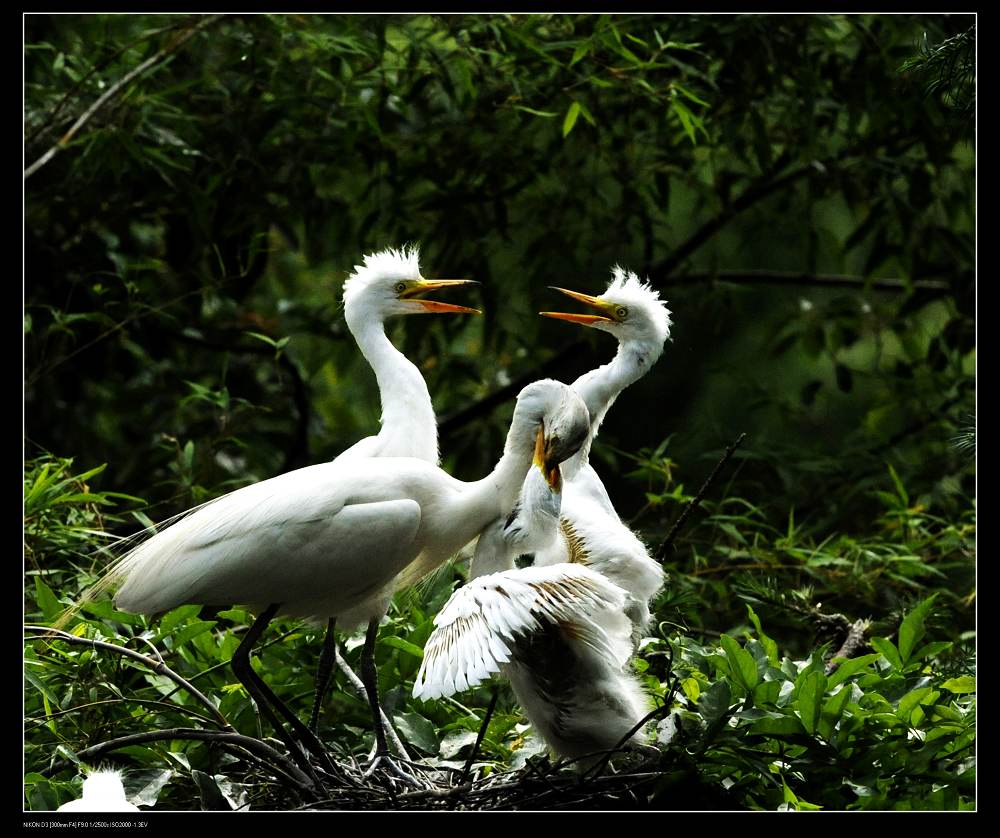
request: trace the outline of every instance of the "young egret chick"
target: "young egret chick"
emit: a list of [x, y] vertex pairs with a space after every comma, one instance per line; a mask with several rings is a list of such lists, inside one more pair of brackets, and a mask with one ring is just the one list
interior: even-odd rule
[[[276, 613], [317, 618], [339, 617], [349, 626], [365, 621], [374, 626], [387, 609], [398, 575], [405, 567], [417, 578], [446, 560], [496, 518], [508, 515], [531, 464], [539, 434], [546, 462], [558, 463], [577, 451], [587, 434], [589, 417], [580, 398], [565, 384], [543, 379], [520, 392], [503, 454], [491, 474], [470, 484], [456, 479], [432, 464], [413, 458], [358, 458], [310, 466], [239, 489], [195, 509], [126, 554], [99, 584], [102, 589], [120, 582], [115, 606], [127, 612], [156, 614], [189, 602], [213, 605], [246, 604], [261, 612], [233, 657], [233, 669], [302, 765], [306, 761], [268, 708], [278, 709], [311, 750], [325, 758], [324, 748], [280, 701], [249, 664], [250, 649]], [[380, 717], [373, 656], [365, 657], [361, 673], [372, 709], [379, 759], [388, 754]], [[365, 648], [374, 646], [374, 633], [370, 631]]]
[[586, 444], [562, 466], [565, 482], [559, 540], [535, 556], [538, 566], [568, 561], [581, 563], [595, 569], [628, 592], [627, 614], [634, 624], [634, 640], [638, 641], [650, 620], [648, 603], [663, 585], [663, 569], [649, 555], [647, 549], [618, 516], [604, 486], [589, 461], [589, 449], [609, 408], [626, 387], [645, 375], [660, 356], [671, 327], [670, 313], [655, 291], [633, 273], [615, 265], [611, 282], [604, 293], [597, 297], [560, 288], [555, 289], [597, 310], [597, 315], [541, 311], [542, 315], [606, 331], [618, 339], [619, 349], [612, 361], [579, 377], [572, 385], [587, 405], [592, 423]]
[[424, 658], [414, 685], [414, 696], [425, 700], [451, 694], [477, 685], [499, 670], [509, 680], [527, 716], [545, 742], [559, 756], [574, 758], [615, 747], [645, 714], [648, 702], [634, 677], [622, 670], [632, 653], [630, 620], [624, 615], [625, 592], [598, 573], [582, 565], [568, 563], [513, 569], [516, 556], [544, 548], [557, 538], [560, 509], [560, 476], [536, 456], [535, 466], [526, 477], [517, 505], [506, 521], [495, 522], [481, 535], [470, 573], [471, 581], [455, 593], [435, 619], [436, 629], [426, 643]]
[[141, 810], [127, 800], [119, 771], [111, 770], [99, 770], [91, 773], [84, 779], [81, 798], [66, 803], [57, 808], [57, 812], [136, 812]]
[[[345, 282], [343, 292], [346, 322], [362, 353], [375, 372], [382, 405], [381, 428], [377, 435], [364, 438], [340, 454], [333, 462], [370, 457], [414, 457], [437, 465], [439, 461], [437, 422], [428, 388], [418, 368], [393, 346], [385, 333], [384, 321], [391, 316], [433, 313], [481, 313], [476, 309], [419, 298], [420, 294], [437, 289], [478, 283], [464, 279], [427, 280], [420, 275], [418, 249], [405, 247], [400, 250], [390, 249], [367, 255]], [[323, 699], [329, 685], [335, 653], [335, 618], [329, 618], [324, 646], [317, 670], [315, 694], [308, 727], [315, 732]], [[373, 638], [378, 628], [377, 619], [374, 625], [369, 624], [368, 631]]]
[[433, 313], [458, 313], [481, 314], [477, 309], [419, 298], [425, 292], [448, 287], [479, 284], [467, 279], [424, 279], [420, 273], [418, 248], [404, 248], [400, 250], [390, 249], [364, 256], [362, 265], [357, 265], [343, 286], [345, 320], [363, 355], [375, 372], [382, 404], [381, 429], [377, 435], [364, 438], [340, 454], [336, 459], [382, 456], [414, 457], [439, 464], [437, 424], [428, 388], [418, 368], [392, 345], [385, 333], [384, 321], [391, 316]]

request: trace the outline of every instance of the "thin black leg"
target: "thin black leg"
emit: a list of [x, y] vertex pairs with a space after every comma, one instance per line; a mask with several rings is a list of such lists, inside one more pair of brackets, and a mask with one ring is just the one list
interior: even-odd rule
[[305, 759], [300, 748], [296, 745], [290, 745], [292, 740], [274, 715], [273, 710], [277, 710], [288, 722], [295, 733], [305, 745], [307, 749], [319, 759], [325, 769], [331, 773], [337, 773], [324, 747], [315, 734], [306, 727], [286, 706], [252, 668], [249, 657], [250, 649], [254, 645], [281, 605], [276, 603], [269, 606], [257, 619], [248, 631], [233, 657], [232, 664], [234, 672], [251, 693], [274, 727], [279, 736], [289, 748], [293, 756], [298, 755]]
[[272, 604], [259, 615], [249, 629], [231, 659], [231, 667], [238, 680], [243, 684], [255, 701], [260, 711], [270, 722], [276, 733], [285, 744], [291, 756], [312, 779], [316, 780], [312, 767], [299, 747], [291, 738], [278, 720], [265, 697], [269, 690], [253, 671], [249, 656], [251, 650], [277, 611], [279, 604]]
[[330, 683], [332, 670], [336, 654], [335, 626], [336, 618], [329, 618], [324, 645], [317, 671], [314, 701], [308, 727], [314, 734], [317, 730], [320, 709]]
[[376, 759], [389, 755], [384, 729], [382, 724], [377, 685], [377, 672], [374, 655], [374, 650], [379, 624], [379, 618], [374, 618], [369, 622], [364, 646], [362, 651], [360, 675], [368, 696], [370, 706], [372, 713], [377, 746], [376, 751]]

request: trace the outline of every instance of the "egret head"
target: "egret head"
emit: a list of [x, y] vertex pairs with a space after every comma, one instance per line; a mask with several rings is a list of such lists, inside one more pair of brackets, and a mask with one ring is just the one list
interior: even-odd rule
[[342, 287], [345, 309], [349, 318], [359, 316], [365, 320], [381, 320], [396, 315], [434, 313], [481, 313], [477, 309], [418, 298], [421, 294], [436, 289], [454, 286], [479, 284], [471, 280], [424, 279], [420, 273], [418, 248], [403, 248], [399, 250], [389, 249], [364, 256], [364, 264], [356, 266]]
[[522, 422], [531, 426], [534, 449], [533, 462], [545, 475], [550, 486], [559, 489], [559, 464], [577, 452], [587, 439], [590, 427], [590, 417], [585, 404], [578, 394], [566, 384], [548, 379], [543, 379], [527, 386], [519, 393], [515, 415], [515, 423]]
[[597, 297], [561, 288], [553, 288], [597, 310], [598, 314], [582, 314], [558, 312], [540, 312], [544, 316], [560, 319], [603, 330], [612, 334], [621, 342], [643, 344], [657, 357], [660, 353], [664, 343], [669, 336], [671, 323], [670, 312], [655, 290], [647, 283], [642, 282], [635, 273], [615, 265], [613, 269], [613, 279], [604, 293]]

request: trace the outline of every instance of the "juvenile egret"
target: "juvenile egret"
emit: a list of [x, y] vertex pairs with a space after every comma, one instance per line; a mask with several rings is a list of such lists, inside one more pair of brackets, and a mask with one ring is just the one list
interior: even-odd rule
[[[377, 435], [364, 438], [340, 454], [333, 462], [372, 457], [414, 457], [437, 465], [439, 461], [437, 425], [430, 394], [420, 370], [392, 345], [385, 333], [384, 322], [388, 317], [430, 313], [481, 313], [476, 309], [416, 297], [420, 294], [436, 289], [477, 283], [470, 280], [424, 279], [420, 274], [418, 249], [405, 247], [399, 250], [388, 249], [365, 256], [345, 282], [343, 292], [346, 323], [363, 355], [375, 372], [382, 406], [381, 427]], [[320, 708], [330, 680], [335, 653], [335, 616], [328, 621], [324, 646], [317, 669], [316, 688], [308, 728], [317, 731]], [[379, 616], [369, 625], [362, 657], [363, 665], [373, 665], [374, 645]]]
[[[470, 576], [491, 572], [459, 590], [438, 616], [414, 693], [426, 697], [461, 690], [463, 681], [473, 686], [503, 664], [503, 669], [530, 721], [557, 755], [573, 758], [614, 747], [641, 720], [649, 704], [638, 682], [625, 666], [649, 619], [648, 601], [663, 584], [662, 570], [639, 540], [619, 518], [603, 485], [588, 461], [590, 446], [610, 405], [625, 387], [642, 376], [659, 357], [671, 326], [669, 313], [654, 291], [631, 273], [616, 267], [608, 291], [598, 297], [557, 289], [600, 310], [599, 316], [550, 312], [542, 314], [606, 330], [618, 337], [620, 349], [612, 362], [580, 377], [572, 386], [584, 399], [591, 417], [588, 438], [578, 453], [560, 466], [565, 479], [561, 497], [551, 480], [547, 497], [534, 469], [526, 478], [516, 513], [508, 522], [497, 522], [481, 536]], [[582, 594], [576, 593], [577, 620], [567, 620], [564, 612], [553, 616], [534, 574], [556, 573], [549, 580], [589, 567], [604, 584], [625, 594], [625, 607], [620, 611], [597, 605]], [[520, 579], [527, 582], [529, 571], [535, 597], [522, 596], [520, 613], [506, 603], [507, 591]], [[534, 568], [509, 569], [518, 553], [534, 552]], [[605, 644], [595, 641], [594, 623], [601, 628]]]
[[628, 592], [627, 613], [634, 626], [634, 639], [638, 640], [650, 621], [648, 602], [663, 585], [663, 571], [634, 533], [621, 521], [600, 478], [589, 462], [590, 447], [610, 406], [626, 387], [645, 375], [660, 356], [670, 332], [670, 313], [655, 291], [633, 273], [615, 265], [611, 282], [604, 293], [597, 297], [560, 288], [555, 289], [598, 310], [599, 314], [544, 312], [540, 314], [610, 332], [619, 341], [619, 349], [612, 361], [579, 377], [571, 386], [585, 401], [591, 417], [590, 435], [578, 453], [561, 466], [565, 478], [559, 539], [536, 554], [535, 563], [542, 566], [567, 561], [583, 563], [599, 572]]
[[57, 808], [57, 812], [139, 812], [139, 808], [127, 800], [119, 771], [111, 770], [98, 770], [91, 773], [84, 779], [81, 798], [65, 803]]
[[335, 460], [364, 457], [415, 457], [438, 465], [439, 457], [436, 419], [427, 386], [418, 368], [392, 345], [385, 333], [384, 321], [391, 316], [433, 313], [482, 313], [475, 309], [416, 297], [420, 294], [437, 289], [478, 283], [470, 280], [425, 279], [420, 275], [418, 249], [405, 247], [401, 250], [389, 249], [365, 256], [345, 282], [343, 292], [346, 322], [363, 355], [375, 372], [382, 406], [381, 429], [377, 435], [364, 438], [340, 454]]
[[[519, 394], [502, 456], [489, 476], [471, 483], [461, 482], [430, 463], [412, 458], [354, 458], [302, 468], [240, 489], [202, 505], [130, 551], [108, 572], [102, 588], [121, 582], [114, 604], [123, 611], [156, 614], [186, 603], [247, 605], [263, 609], [233, 656], [233, 670], [281, 733], [268, 704], [279, 710], [309, 747], [323, 751], [307, 729], [284, 706], [249, 665], [249, 651], [275, 613], [316, 618], [338, 617], [349, 626], [366, 621], [375, 626], [388, 607], [398, 572], [408, 567], [417, 578], [446, 560], [491, 522], [511, 511], [538, 444], [550, 469], [577, 451], [588, 433], [589, 417], [581, 399], [565, 384], [545, 379], [525, 387]], [[374, 720], [378, 760], [388, 754], [380, 718], [373, 661], [361, 669]], [[294, 756], [298, 749], [282, 734]]]
[[497, 522], [481, 534], [467, 584], [455, 592], [435, 619], [436, 628], [425, 645], [424, 658], [412, 694], [425, 700], [471, 688], [499, 670], [510, 681], [519, 702], [540, 736], [558, 756], [576, 758], [615, 747], [645, 714], [647, 701], [635, 679], [622, 669], [632, 654], [632, 625], [624, 613], [626, 592], [600, 574], [580, 564], [566, 563], [513, 569], [514, 558], [523, 553], [544, 548], [557, 537], [560, 509], [559, 474], [547, 472], [537, 456], [535, 466], [527, 475], [516, 507], [507, 521]]

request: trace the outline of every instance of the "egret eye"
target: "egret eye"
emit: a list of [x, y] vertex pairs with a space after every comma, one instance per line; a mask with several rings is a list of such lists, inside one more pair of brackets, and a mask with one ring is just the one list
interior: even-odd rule
[[622, 306], [616, 307], [615, 313], [616, 317], [620, 320], [624, 320], [628, 315], [628, 309]]
[[401, 294], [405, 291], [407, 286], [405, 282], [400, 281], [396, 284], [394, 289], [397, 294]]

